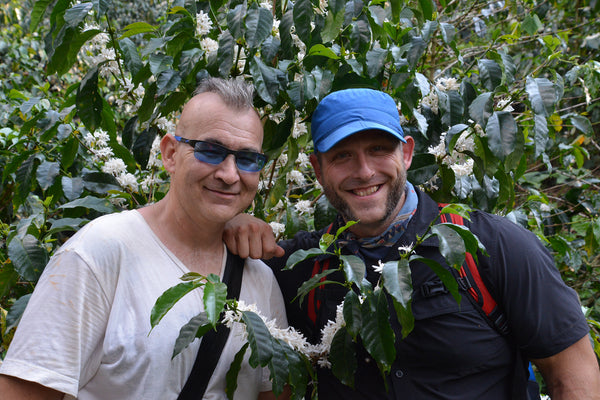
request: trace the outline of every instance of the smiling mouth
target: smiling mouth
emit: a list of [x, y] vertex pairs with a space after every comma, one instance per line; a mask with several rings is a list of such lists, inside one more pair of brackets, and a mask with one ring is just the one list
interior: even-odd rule
[[361, 197], [369, 196], [370, 195], [378, 191], [381, 185], [376, 185], [367, 188], [355, 189], [351, 191], [354, 195]]

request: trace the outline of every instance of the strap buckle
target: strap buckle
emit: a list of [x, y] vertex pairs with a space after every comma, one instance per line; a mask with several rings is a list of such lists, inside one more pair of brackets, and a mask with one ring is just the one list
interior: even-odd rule
[[420, 289], [423, 296], [427, 298], [443, 294], [450, 292], [441, 281], [435, 281], [433, 282], [426, 282], [422, 285]]

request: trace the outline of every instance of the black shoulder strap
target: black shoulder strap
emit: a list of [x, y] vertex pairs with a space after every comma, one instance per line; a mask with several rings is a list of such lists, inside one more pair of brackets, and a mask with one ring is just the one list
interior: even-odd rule
[[[229, 334], [229, 329], [222, 324], [218, 324], [216, 331], [211, 329], [203, 337], [191, 372], [177, 400], [197, 400], [202, 398], [219, 359]], [[240, 293], [244, 266], [244, 260], [238, 256], [230, 253], [228, 249], [226, 264], [223, 276], [223, 281], [227, 286], [227, 298], [233, 298], [238, 299]]]

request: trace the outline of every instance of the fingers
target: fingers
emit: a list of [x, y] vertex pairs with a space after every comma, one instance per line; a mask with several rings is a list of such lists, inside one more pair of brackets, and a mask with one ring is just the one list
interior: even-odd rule
[[223, 239], [229, 250], [243, 258], [266, 259], [283, 256], [285, 253], [283, 249], [277, 245], [273, 232], [269, 224], [261, 220], [246, 214], [242, 214], [235, 217], [227, 223], [223, 235]]

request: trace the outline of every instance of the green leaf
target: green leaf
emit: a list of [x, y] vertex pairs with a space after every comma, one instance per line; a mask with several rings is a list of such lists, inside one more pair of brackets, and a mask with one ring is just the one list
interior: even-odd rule
[[245, 36], [247, 45], [249, 49], [257, 48], [265, 39], [271, 35], [273, 24], [273, 17], [271, 12], [265, 8], [253, 6], [249, 9], [245, 19], [246, 29]]
[[427, 47], [427, 43], [419, 36], [415, 36], [411, 38], [410, 47], [407, 54], [407, 60], [411, 68], [411, 69], [415, 69], [416, 66], [420, 59], [423, 55]]
[[427, 153], [420, 154], [414, 154], [410, 168], [407, 172], [407, 176], [409, 181], [414, 184], [419, 185], [424, 183], [428, 181], [435, 175], [439, 168], [434, 155]]
[[54, 162], [44, 161], [38, 167], [36, 171], [36, 178], [42, 190], [47, 190], [54, 182], [55, 178], [59, 175], [60, 171], [60, 166], [58, 162]]
[[185, 50], [181, 52], [181, 56], [179, 60], [178, 70], [183, 79], [185, 78], [194, 71], [197, 65], [203, 56], [204, 55], [204, 51], [198, 48], [194, 48], [189, 50]]
[[456, 28], [451, 24], [442, 22], [440, 24], [442, 36], [443, 39], [446, 44], [450, 44], [454, 39], [456, 34]]
[[366, 55], [367, 63], [367, 73], [370, 78], [374, 78], [382, 71], [385, 64], [388, 53], [388, 50], [380, 48], [375, 48], [375, 49], [368, 51]]
[[534, 113], [545, 116], [551, 115], [553, 111], [554, 105], [557, 100], [556, 90], [554, 84], [546, 78], [533, 78], [528, 75], [526, 82], [526, 90], [528, 94], [532, 109], [533, 109]]
[[440, 96], [440, 108], [445, 111], [442, 117], [442, 123], [449, 126], [453, 126], [460, 123], [463, 119], [464, 108], [464, 104], [462, 98], [458, 92], [454, 91], [446, 92], [444, 96]]
[[244, 26], [243, 21], [246, 14], [246, 3], [235, 5], [235, 7], [227, 13], [227, 26], [230, 33], [235, 39], [241, 39], [243, 36], [243, 30]]
[[[175, 343], [172, 355], [172, 359], [192, 343], [195, 338], [203, 336], [212, 326], [206, 317], [206, 313], [202, 312], [189, 320], [186, 324], [181, 327], [180, 331]], [[197, 335], [200, 330], [203, 335]]]
[[244, 360], [244, 356], [250, 344], [246, 342], [242, 347], [236, 354], [232, 363], [226, 375], [226, 392], [228, 400], [233, 400], [234, 394], [237, 388], [237, 380], [242, 364]]
[[31, 293], [25, 295], [20, 297], [19, 299], [15, 301], [8, 312], [6, 316], [6, 328], [5, 332], [9, 331], [13, 328], [17, 326], [25, 310], [31, 296]]
[[469, 105], [469, 116], [478, 124], [482, 127], [485, 127], [489, 118], [493, 112], [493, 93], [489, 92], [481, 94]]
[[535, 150], [534, 154], [536, 158], [540, 156], [545, 150], [548, 142], [550, 138], [548, 134], [549, 132], [547, 119], [544, 115], [536, 114], [534, 116], [535, 127], [534, 142]]
[[83, 175], [83, 180], [84, 188], [88, 190], [96, 193], [103, 194], [107, 193], [111, 190], [120, 190], [121, 188], [118, 182], [115, 177], [109, 174], [104, 173], [100, 172], [93, 172], [91, 173], [87, 173]]
[[332, 366], [331, 368], [334, 375], [336, 377], [345, 385], [354, 388], [354, 376], [357, 368], [356, 347], [352, 337], [346, 329], [345, 327], [341, 327], [335, 334], [332, 340], [329, 357]]
[[[39, 155], [35, 154], [31, 154], [26, 160], [24, 160], [21, 164], [16, 171], [15, 176], [15, 180], [17, 184], [17, 189], [15, 195], [15, 204], [20, 204], [26, 199], [30, 192], [32, 188], [33, 184], [33, 175], [37, 165], [39, 161]], [[19, 160], [17, 157], [17, 161]]]
[[151, 25], [146, 22], [136, 22], [125, 26], [123, 35], [118, 39], [122, 39], [137, 35], [137, 34], [152, 33], [154, 36], [158, 32], [157, 28]]
[[532, 36], [536, 34], [539, 30], [543, 28], [543, 24], [541, 22], [539, 18], [536, 14], [527, 14], [521, 24], [521, 28], [529, 35]]
[[313, 46], [309, 49], [308, 55], [311, 56], [323, 56], [331, 59], [335, 59], [336, 60], [340, 58], [337, 54], [335, 54], [331, 48], [325, 47], [325, 46], [321, 44], [317, 44]]
[[458, 269], [463, 264], [465, 257], [465, 250], [466, 252], [465, 244], [461, 236], [453, 229], [452, 229], [445, 224], [438, 224], [431, 227], [431, 232], [437, 236], [439, 241], [439, 248], [440, 252], [444, 257], [448, 263], [450, 265]]
[[77, 231], [81, 225], [88, 222], [88, 219], [78, 218], [62, 218], [58, 220], [49, 220], [51, 223], [50, 229], [46, 233], [46, 235], [51, 235], [59, 232], [72, 231]]
[[44, 269], [49, 259], [48, 253], [37, 238], [31, 234], [27, 234], [23, 237], [15, 236], [7, 243], [8, 255], [16, 272], [27, 281], [32, 282], [36, 282]]
[[115, 211], [114, 206], [105, 198], [100, 198], [93, 196], [85, 196], [87, 197], [77, 199], [75, 200], [59, 206], [60, 209], [71, 209], [81, 207], [88, 209], [94, 210], [100, 213], [111, 213]]
[[254, 56], [250, 66], [250, 70], [258, 95], [266, 102], [272, 104], [276, 103], [279, 92], [279, 79], [283, 74], [282, 72], [263, 63], [259, 57]]
[[353, 338], [355, 338], [359, 335], [362, 325], [362, 321], [361, 304], [357, 294], [351, 290], [347, 292], [347, 293], [344, 299], [343, 308], [343, 314], [346, 328]]
[[433, 19], [433, 13], [436, 8], [432, 1], [433, 0], [419, 0], [419, 7], [423, 14], [424, 19], [429, 21]]
[[90, 29], [80, 33], [74, 28], [69, 28], [62, 41], [52, 55], [47, 67], [48, 73], [56, 72], [59, 74], [66, 74], [72, 67], [76, 63], [78, 55], [82, 46], [89, 40], [101, 32], [97, 29]]
[[126, 70], [130, 71], [132, 76], [136, 76], [143, 67], [143, 63], [141, 58], [138, 52], [135, 44], [130, 38], [124, 38], [119, 41], [119, 46]]
[[76, 28], [80, 23], [84, 21], [93, 7], [92, 3], [80, 3], [74, 5], [64, 13], [64, 19], [67, 27], [72, 28]]
[[502, 80], [502, 70], [500, 66], [495, 61], [487, 59], [480, 59], [478, 63], [480, 79], [482, 83], [487, 90], [492, 91], [501, 84]]
[[161, 294], [155, 303], [151, 311], [150, 322], [153, 329], [162, 319], [171, 308], [184, 296], [193, 290], [203, 285], [203, 282], [191, 281], [183, 282], [171, 287]]
[[309, 361], [298, 353], [287, 347], [285, 347], [285, 355], [288, 361], [289, 371], [289, 376], [288, 383], [290, 384], [292, 391], [292, 399], [297, 400], [303, 400], [309, 380], [309, 373], [308, 368], [312, 368]]
[[298, 289], [296, 297], [301, 304], [305, 296], [309, 294], [310, 291], [320, 286], [328, 284], [341, 284], [340, 282], [332, 281], [320, 281], [325, 277], [337, 271], [336, 269], [329, 269], [318, 274], [311, 276], [311, 278], [303, 282]]
[[494, 113], [489, 119], [485, 130], [488, 140], [489, 148], [496, 157], [502, 160], [514, 151], [517, 140], [518, 128], [513, 116], [510, 112], [502, 111]]
[[145, 93], [140, 107], [138, 110], [139, 123], [145, 122], [150, 119], [154, 111], [156, 104], [155, 98], [157, 90], [156, 82], [153, 82], [152, 84], [145, 88]]
[[224, 31], [220, 36], [218, 41], [219, 47], [217, 53], [217, 59], [218, 71], [221, 77], [226, 77], [230, 75], [234, 60], [234, 47], [235, 43], [234, 39], [228, 31]]
[[344, 271], [346, 275], [346, 280], [355, 284], [361, 288], [363, 279], [365, 275], [366, 270], [364, 262], [358, 257], [354, 255], [340, 255], [340, 260]]
[[325, 25], [321, 33], [322, 43], [328, 43], [334, 41], [340, 34], [342, 30], [342, 26], [344, 22], [344, 14], [343, 10], [335, 12], [331, 10], [327, 13], [325, 21]]
[[85, 126], [92, 132], [96, 130], [100, 125], [102, 121], [102, 109], [103, 105], [102, 98], [98, 92], [98, 67], [95, 66], [90, 69], [82, 80], [77, 92], [76, 99], [78, 114]]
[[227, 286], [221, 282], [211, 282], [210, 280], [205, 283], [203, 297], [203, 301], [208, 320], [214, 327], [217, 324], [224, 307], [227, 295]]
[[266, 366], [273, 356], [273, 349], [272, 338], [266, 326], [261, 318], [255, 313], [248, 311], [242, 311], [242, 319], [246, 326], [251, 353], [249, 359], [249, 363], [251, 367], [255, 368], [259, 365], [263, 367]]
[[415, 318], [412, 312], [411, 306], [412, 300], [409, 300], [406, 306], [402, 305], [393, 298], [392, 299], [397, 318], [401, 326], [401, 334], [403, 339], [407, 337], [410, 332], [414, 329]]
[[366, 349], [369, 353], [376, 361], [383, 373], [388, 373], [396, 357], [396, 353], [394, 344], [395, 338], [394, 333], [390, 325], [388, 304], [383, 290], [379, 289], [374, 292], [367, 295], [362, 305], [362, 318], [363, 324], [360, 336]]
[[157, 86], [158, 90], [157, 95], [162, 96], [168, 93], [176, 90], [181, 82], [181, 77], [178, 72], [172, 69], [168, 69], [160, 73], [157, 79]]
[[96, 12], [98, 17], [103, 16], [110, 9], [111, 5], [111, 1], [109, 0], [91, 0], [94, 5], [94, 9]]
[[368, 49], [370, 45], [371, 39], [371, 32], [369, 28], [368, 22], [361, 19], [353, 21], [350, 26], [351, 27], [350, 34], [350, 41], [351, 47], [353, 51], [362, 53]]
[[331, 205], [325, 196], [320, 196], [314, 205], [314, 224], [316, 231], [324, 228], [333, 222], [337, 214], [337, 210]]
[[382, 274], [384, 287], [391, 296], [404, 307], [406, 307], [411, 298], [412, 292], [411, 272], [409, 266], [408, 259], [402, 258], [397, 261], [389, 261], [384, 264]]
[[18, 281], [19, 275], [9, 263], [3, 265], [0, 269], [0, 298], [4, 298], [12, 289]]
[[60, 160], [63, 169], [68, 169], [73, 163], [77, 155], [79, 148], [79, 142], [76, 137], [71, 137], [64, 145], [61, 154], [62, 156]]
[[268, 363], [268, 367], [270, 371], [270, 379], [272, 383], [272, 389], [275, 395], [278, 396], [283, 392], [284, 387], [287, 382], [289, 374], [289, 366], [286, 354], [287, 347], [290, 347], [285, 343], [282, 344], [279, 340], [274, 339], [272, 340], [273, 350], [273, 356]]
[[581, 115], [575, 114], [568, 114], [563, 117], [563, 119], [569, 118], [574, 127], [585, 134], [592, 134], [593, 130], [592, 124], [589, 119]]
[[293, 17], [294, 25], [296, 29], [296, 33], [301, 40], [306, 44], [310, 44], [311, 32], [311, 23], [313, 19], [313, 8], [310, 0], [299, 0], [294, 3], [293, 12]]
[[43, 18], [45, 12], [49, 4], [52, 3], [52, 0], [37, 0], [34, 5], [31, 11], [30, 16], [31, 19], [30, 24], [30, 28], [29, 28], [31, 32], [35, 31], [40, 22]]

